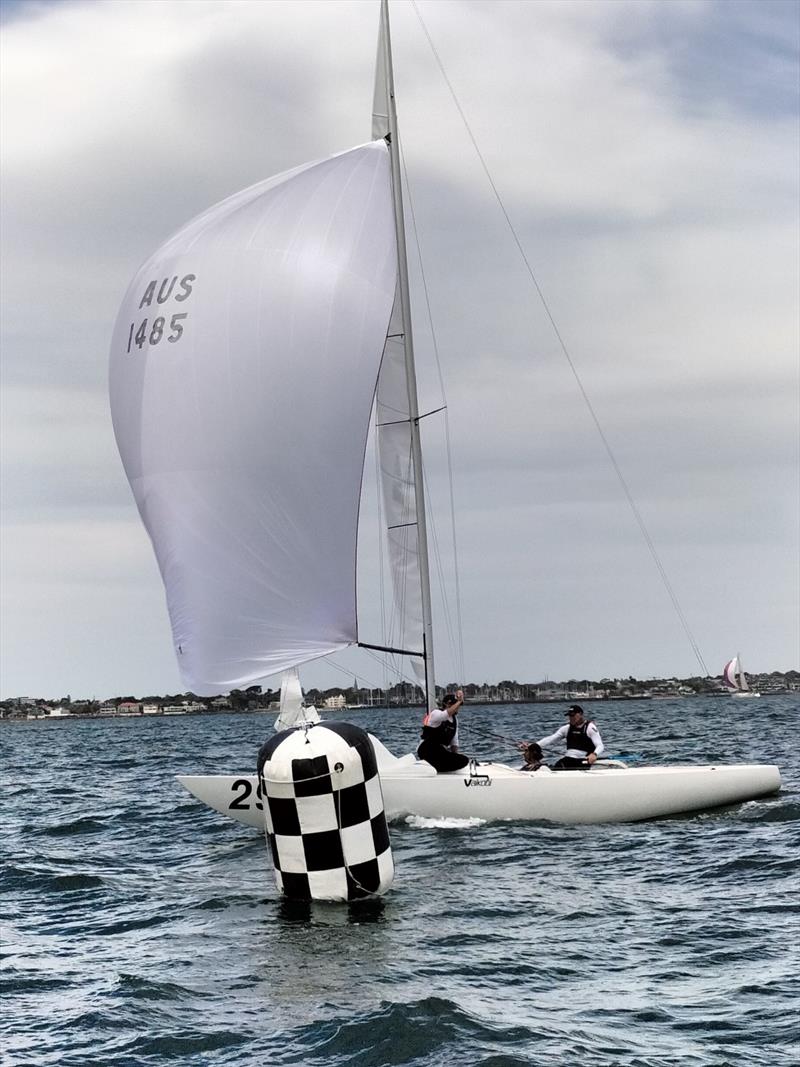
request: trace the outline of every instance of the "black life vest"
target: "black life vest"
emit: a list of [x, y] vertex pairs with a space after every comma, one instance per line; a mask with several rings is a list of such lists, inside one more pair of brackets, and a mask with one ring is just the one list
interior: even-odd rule
[[454, 717], [449, 717], [446, 721], [435, 727], [423, 725], [421, 732], [421, 738], [425, 741], [433, 741], [446, 747], [450, 746], [456, 734], [457, 726]]
[[587, 755], [595, 751], [595, 745], [587, 735], [587, 731], [591, 722], [586, 721], [579, 726], [574, 726], [570, 725], [566, 738], [566, 745], [567, 749], [575, 749], [585, 752]]

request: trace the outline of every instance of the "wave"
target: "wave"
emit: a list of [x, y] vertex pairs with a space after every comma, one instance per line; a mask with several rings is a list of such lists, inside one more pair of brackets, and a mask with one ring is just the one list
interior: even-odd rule
[[[174, 772], [207, 762], [223, 769], [252, 763], [265, 727], [257, 715], [157, 724], [132, 720], [84, 725], [105, 760], [120, 760], [112, 773], [97, 774], [91, 751], [70, 743], [70, 728], [52, 733], [44, 759], [40, 729], [14, 735], [27, 789], [8, 796], [1, 833], [6, 864], [3, 887], [8, 916], [5, 964], [9, 1067], [169, 1067], [175, 1063], [221, 1067], [443, 1067], [537, 1067], [548, 1063], [572, 1067], [789, 1067], [798, 987], [787, 948], [800, 830], [800, 736], [760, 708], [758, 718], [736, 721], [736, 750], [773, 763], [769, 749], [780, 741], [784, 787], [780, 795], [704, 816], [630, 825], [582, 826], [441, 819], [397, 821], [390, 830], [397, 877], [387, 897], [345, 905], [293, 902], [278, 896], [264, 836], [199, 806], [174, 781]], [[716, 704], [701, 701], [652, 718], [623, 704], [603, 708], [603, 735], [614, 751], [672, 758], [677, 749], [703, 763], [720, 746]], [[545, 732], [552, 710], [518, 708], [468, 709], [507, 737]], [[401, 751], [409, 746], [398, 712], [375, 712], [375, 732]], [[651, 741], [650, 729], [679, 741]]]
[[172, 982], [149, 979], [137, 975], [121, 972], [117, 977], [117, 982], [113, 994], [122, 994], [128, 999], [164, 1002], [200, 998], [212, 995], [199, 992], [195, 989]]
[[416, 829], [453, 829], [458, 830], [475, 828], [486, 824], [486, 820], [478, 818], [430, 818], [414, 816], [406, 816], [403, 821], [407, 825]]
[[33, 826], [29, 827], [29, 832], [35, 835], [45, 837], [61, 837], [77, 835], [98, 833], [107, 830], [109, 819], [92, 816], [85, 816], [70, 821], [37, 827]]
[[452, 1059], [460, 1065], [527, 1062], [518, 1058], [521, 1044], [531, 1041], [532, 1032], [529, 1027], [512, 1023], [491, 1023], [448, 999], [429, 997], [411, 1002], [382, 1002], [376, 1009], [352, 1015], [336, 1014], [324, 1021], [295, 1028], [276, 1037], [269, 1045], [269, 1063], [278, 1065], [299, 1064], [357, 1064], [361, 1067], [398, 1067], [405, 1065], [419, 1067], [436, 1067]]
[[8, 863], [3, 870], [3, 887], [8, 891], [22, 890], [29, 892], [33, 891], [57, 894], [107, 888], [103, 878], [95, 875], [80, 872], [72, 873], [54, 873]]

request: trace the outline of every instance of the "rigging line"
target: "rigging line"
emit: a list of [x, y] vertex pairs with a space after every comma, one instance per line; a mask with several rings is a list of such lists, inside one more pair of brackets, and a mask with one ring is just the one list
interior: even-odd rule
[[[385, 692], [388, 690], [388, 686], [382, 686], [373, 682], [365, 677], [350, 665], [346, 666], [341, 664], [330, 656], [325, 658], [326, 662], [345, 675], [353, 678], [359, 683], [358, 688], [368, 688], [371, 690], [381, 690]], [[379, 664], [383, 665], [383, 661], [380, 657], [372, 655]]]
[[515, 746], [519, 743], [518, 739], [510, 738], [479, 726], [477, 728], [473, 722], [472, 728], [474, 732], [481, 736], [490, 738], [501, 741], [507, 744]]
[[[398, 669], [395, 669], [395, 664], [393, 660], [393, 673], [400, 681], [418, 685], [418, 681], [414, 680], [410, 675], [404, 675], [402, 671]], [[377, 655], [369, 649], [364, 649], [363, 651], [377, 662], [386, 668], [386, 659]], [[384, 690], [388, 691], [388, 686], [384, 686]]]
[[456, 669], [459, 677], [465, 679], [465, 666], [458, 544], [456, 529], [454, 481], [448, 404], [437, 339], [421, 248], [411, 187], [404, 154], [401, 147], [401, 163], [403, 170], [411, 223], [430, 330], [441, 396], [443, 401], [444, 421], [446, 454], [448, 478], [451, 537], [453, 548], [454, 587], [456, 618]]
[[371, 685], [368, 680], [351, 667], [346, 667], [336, 662], [331, 656], [325, 657], [325, 662], [349, 677], [352, 677], [360, 683], [366, 683], [366, 685], [360, 684], [358, 688], [369, 688], [371, 689], [380, 688], [380, 686]]
[[458, 99], [415, 0], [411, 0], [412, 5], [477, 156], [544, 310], [606, 452], [634, 517], [659, 573], [665, 588], [695, 655], [706, 676], [710, 676], [709, 671], [686, 619], [659, 555], [618, 463], [575, 365], [526, 254]]
[[[370, 681], [360, 674], [350, 666], [346, 667], [335, 660], [330, 656], [326, 656], [325, 661], [337, 670], [363, 684], [359, 684], [358, 688], [368, 688], [372, 690], [381, 690], [384, 694], [388, 692], [389, 686], [374, 685]], [[367, 649], [362, 650], [370, 656], [384, 669], [386, 665], [384, 659]], [[411, 677], [401, 678], [400, 681], [405, 681], [412, 682]]]

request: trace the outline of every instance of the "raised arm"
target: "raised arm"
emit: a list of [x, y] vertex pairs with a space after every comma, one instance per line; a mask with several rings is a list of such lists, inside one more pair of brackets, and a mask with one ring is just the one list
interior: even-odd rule
[[538, 743], [542, 748], [551, 746], [553, 744], [565, 738], [569, 728], [569, 724], [565, 724], [552, 734], [539, 740]]
[[446, 708], [447, 713], [451, 718], [455, 716], [463, 704], [464, 700], [463, 692], [460, 688], [455, 694], [456, 698], [455, 702]]

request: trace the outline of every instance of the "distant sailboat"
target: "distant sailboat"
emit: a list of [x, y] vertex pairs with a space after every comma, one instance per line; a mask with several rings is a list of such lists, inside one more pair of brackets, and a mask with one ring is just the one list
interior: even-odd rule
[[750, 688], [738, 654], [725, 665], [723, 672], [723, 682], [732, 697], [739, 698], [750, 698], [759, 697], [760, 693]]

